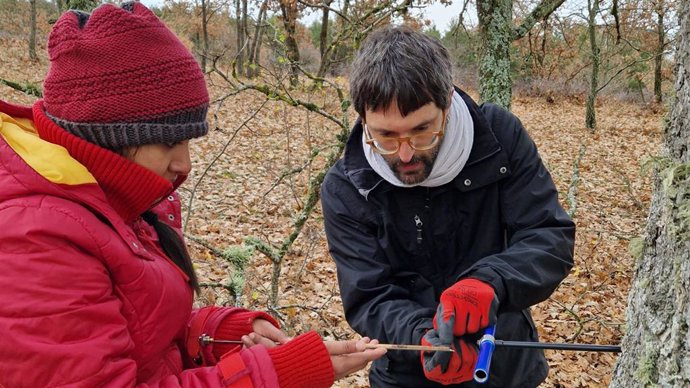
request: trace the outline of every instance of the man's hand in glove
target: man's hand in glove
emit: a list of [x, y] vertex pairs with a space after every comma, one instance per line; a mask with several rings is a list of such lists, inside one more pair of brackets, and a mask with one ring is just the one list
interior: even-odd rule
[[436, 330], [444, 333], [450, 331], [453, 336], [462, 336], [476, 333], [490, 325], [495, 324], [499, 301], [491, 285], [476, 279], [469, 278], [460, 280], [441, 294], [440, 301], [433, 323]]
[[476, 346], [466, 342], [461, 338], [445, 334], [442, 339], [438, 331], [432, 329], [427, 332], [421, 341], [421, 345], [446, 346], [450, 345], [454, 352], [437, 351], [429, 352], [422, 352], [421, 357], [425, 375], [428, 379], [445, 385], [456, 384], [472, 380], [473, 376], [473, 372], [478, 356]]

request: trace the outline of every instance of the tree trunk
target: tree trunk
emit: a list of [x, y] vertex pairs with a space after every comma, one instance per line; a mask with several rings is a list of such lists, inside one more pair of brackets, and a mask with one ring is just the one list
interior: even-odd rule
[[244, 66], [244, 59], [245, 31], [243, 30], [242, 15], [242, 0], [235, 0], [236, 14], [236, 43], [237, 49], [236, 58], [237, 74], [241, 75], [245, 73]]
[[202, 22], [202, 46], [201, 67], [202, 71], [206, 73], [206, 66], [208, 54], [208, 19], [207, 17], [209, 4], [210, 0], [201, 0]]
[[319, 46], [320, 54], [322, 61], [327, 48], [328, 42], [329, 19], [330, 9], [328, 8], [332, 2], [332, 0], [324, 0], [322, 4], [326, 6], [322, 10], [321, 30], [320, 33]]
[[30, 0], [30, 25], [29, 48], [29, 56], [32, 61], [37, 61], [36, 46], [36, 27], [37, 29], [36, 20], [36, 0]]
[[259, 64], [261, 45], [264, 28], [264, 24], [268, 6], [268, 1], [264, 0], [260, 7], [260, 10], [255, 28], [253, 41], [249, 53], [247, 75], [250, 79], [259, 75]]
[[592, 70], [590, 84], [590, 91], [586, 103], [586, 127], [593, 130], [596, 126], [596, 117], [595, 104], [598, 91], [598, 76], [600, 61], [600, 50], [596, 38], [596, 18], [599, 11], [599, 0], [588, 0], [588, 29], [591, 52]]
[[243, 38], [241, 53], [242, 51], [242, 68], [245, 70], [241, 74], [249, 73], [249, 69], [245, 65], [250, 55], [248, 48], [251, 42], [249, 42], [248, 17], [248, 0], [241, 0], [242, 6], [242, 15], [241, 19]]
[[287, 58], [290, 63], [290, 75], [289, 77], [291, 86], [297, 86], [298, 82], [300, 54], [296, 38], [296, 27], [298, 15], [297, 2], [296, 0], [280, 0], [280, 6], [283, 19], [283, 23], [286, 33], [285, 44], [287, 52]]
[[655, 101], [658, 103], [662, 102], [662, 70], [663, 56], [665, 44], [664, 15], [664, 0], [658, 0], [656, 4], [657, 22], [657, 32], [658, 42], [655, 59], [654, 74], [654, 89]]
[[678, 40], [676, 74], [676, 97], [665, 132], [664, 157], [659, 167], [648, 220], [645, 240], [639, 252], [627, 310], [627, 331], [622, 343], [623, 351], [616, 366], [610, 387], [662, 387], [677, 388], [690, 386], [690, 343], [689, 339], [690, 313], [690, 155], [688, 147], [690, 143], [690, 68], [690, 0], [681, 1], [679, 12], [680, 31], [677, 35]]
[[324, 77], [327, 71], [330, 66], [332, 50], [329, 47], [329, 18], [330, 11], [329, 7], [333, 0], [324, 0], [323, 4], [327, 7], [322, 8], [322, 15], [320, 37], [319, 41], [320, 61], [320, 65], [316, 75], [320, 78]]
[[521, 25], [514, 28], [512, 20], [512, 0], [488, 0], [486, 1], [477, 1], [477, 12], [479, 24], [480, 39], [482, 43], [481, 56], [479, 66], [479, 87], [480, 97], [482, 101], [495, 103], [509, 109], [512, 97], [512, 89], [510, 51], [512, 41], [522, 38], [529, 32], [538, 21], [545, 20], [566, 0], [541, 0], [524, 20]]
[[[348, 42], [341, 40], [333, 45], [329, 46], [330, 50], [330, 54], [328, 54], [328, 67], [323, 70], [323, 76], [329, 71], [334, 72], [334, 65], [345, 62], [354, 50], [353, 46], [354, 42]], [[339, 17], [336, 20], [334, 31], [340, 31], [341, 34], [347, 27], [348, 21]], [[341, 14], [348, 16], [350, 13], [350, 0], [343, 0], [342, 3]]]
[[[335, 58], [335, 53], [337, 52], [337, 48], [333, 47], [329, 41], [329, 31], [330, 27], [329, 18], [330, 13], [328, 8], [323, 8], [322, 19], [319, 44], [320, 56], [320, 64], [316, 76], [320, 78], [324, 77], [330, 68], [332, 63]], [[332, 0], [324, 0], [324, 5], [329, 6], [332, 4]]]
[[510, 71], [510, 47], [512, 28], [512, 0], [487, 0], [477, 2], [477, 7], [480, 37], [482, 44], [481, 56], [479, 66], [479, 87], [480, 99], [484, 102], [492, 102], [509, 109], [512, 97], [512, 83]]

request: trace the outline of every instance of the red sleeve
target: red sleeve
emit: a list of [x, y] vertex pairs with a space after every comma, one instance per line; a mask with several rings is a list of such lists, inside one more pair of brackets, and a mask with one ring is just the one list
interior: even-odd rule
[[242, 336], [253, 332], [253, 322], [257, 319], [265, 319], [279, 329], [279, 323], [267, 313], [236, 308], [209, 306], [194, 311], [190, 319], [186, 336], [186, 354], [199, 365], [215, 365], [220, 358], [227, 353], [238, 351], [242, 348], [242, 344], [217, 344], [211, 343], [202, 347], [199, 342], [199, 337], [205, 334], [220, 340], [240, 340]]
[[330, 387], [334, 381], [334, 372], [328, 352], [320, 336], [314, 330], [294, 338], [287, 344], [268, 349], [269, 354], [273, 362], [280, 384], [281, 388], [309, 388]]
[[[259, 345], [223, 357], [218, 364], [226, 381], [232, 381], [237, 383], [238, 387], [247, 387], [314, 388], [328, 388], [334, 383], [334, 373], [330, 357], [324, 343], [318, 334], [313, 331], [296, 337], [288, 343], [268, 349]], [[250, 381], [252, 385], [247, 385]]]

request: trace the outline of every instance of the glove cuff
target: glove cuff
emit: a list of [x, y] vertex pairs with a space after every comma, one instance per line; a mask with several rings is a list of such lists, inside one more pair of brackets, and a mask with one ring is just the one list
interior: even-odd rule
[[[240, 340], [242, 336], [246, 335], [253, 332], [253, 322], [257, 319], [263, 319], [268, 321], [276, 327], [280, 327], [273, 317], [263, 312], [250, 311], [246, 310], [233, 309], [234, 311], [224, 314], [218, 324], [214, 334], [208, 333], [216, 339], [229, 340]], [[233, 351], [237, 351], [241, 349], [242, 345], [236, 344], [212, 344], [212, 352], [216, 360], [220, 359], [224, 354]], [[208, 324], [210, 326], [214, 323], [212, 318]]]
[[241, 349], [241, 344], [218, 344], [210, 343], [203, 347], [199, 342], [199, 336], [205, 334], [220, 340], [240, 340], [242, 336], [251, 333], [253, 329], [253, 323], [255, 319], [264, 319], [279, 327], [278, 323], [268, 314], [261, 312], [256, 312], [238, 308], [227, 308], [211, 306], [194, 311], [188, 327], [187, 336], [187, 352], [196, 365], [215, 365], [224, 353]]
[[328, 351], [320, 336], [314, 330], [296, 337], [286, 344], [267, 349], [272, 360], [278, 377], [281, 388], [301, 388], [305, 387], [326, 388], [333, 384], [335, 375]]

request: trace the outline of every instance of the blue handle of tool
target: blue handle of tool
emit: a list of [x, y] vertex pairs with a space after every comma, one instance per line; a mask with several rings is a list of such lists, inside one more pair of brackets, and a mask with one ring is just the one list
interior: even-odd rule
[[486, 328], [483, 336], [479, 341], [479, 349], [478, 358], [474, 372], [474, 380], [479, 383], [485, 383], [488, 379], [492, 356], [495, 348], [495, 339], [494, 335], [495, 331], [495, 324]]

